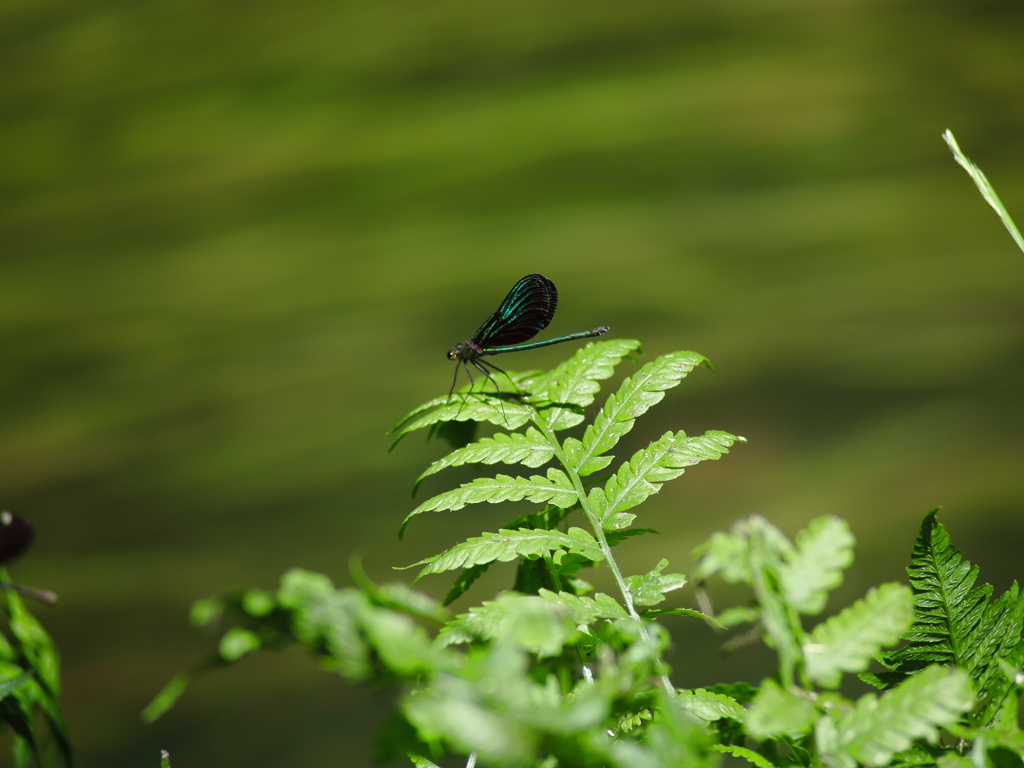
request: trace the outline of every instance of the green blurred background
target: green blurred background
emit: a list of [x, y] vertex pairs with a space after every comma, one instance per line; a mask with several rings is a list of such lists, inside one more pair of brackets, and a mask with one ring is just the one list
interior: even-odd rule
[[[271, 587], [290, 565], [322, 570], [343, 584], [354, 551], [376, 579], [516, 514], [496, 506], [418, 517], [402, 544], [395, 538], [414, 477], [444, 449], [414, 436], [388, 455], [386, 430], [414, 405], [448, 390], [452, 370], [444, 351], [473, 332], [519, 277], [538, 270], [558, 284], [562, 300], [550, 336], [609, 323], [613, 336], [641, 338], [648, 356], [688, 348], [709, 356], [717, 371], [697, 371], [639, 424], [620, 457], [672, 429], [726, 429], [750, 439], [721, 462], [696, 468], [642, 508], [640, 522], [662, 532], [620, 548], [626, 571], [648, 570], [663, 555], [688, 572], [692, 546], [740, 517], [761, 512], [791, 534], [818, 514], [848, 517], [860, 543], [840, 603], [881, 579], [900, 578], [921, 516], [938, 504], [955, 540], [999, 589], [1018, 576], [1024, 525], [1024, 259], [939, 137], [949, 127], [1024, 224], [1024, 6], [1013, 0], [831, 0], [827, 2], [380, 2], [157, 0], [5, 0], [0, 6], [0, 394], [0, 503], [35, 521], [38, 544], [12, 575], [61, 594], [59, 607], [38, 610], [63, 650], [66, 707], [81, 766], [156, 766], [158, 748], [170, 749], [175, 766], [365, 766], [391, 694], [351, 687], [296, 653], [261, 656], [200, 681], [161, 722], [143, 727], [138, 712], [170, 677], [205, 656], [214, 638], [186, 623], [191, 601], [239, 584]], [[673, 623], [678, 684], [759, 678], [770, 655], [756, 650], [722, 662], [704, 625]], [[511, 368], [550, 367], [573, 350], [558, 346], [505, 360]], [[468, 597], [478, 602], [508, 583], [512, 571], [496, 568]], [[451, 471], [425, 484], [429, 495], [471, 476]], [[435, 576], [421, 586], [441, 596], [448, 581]]]

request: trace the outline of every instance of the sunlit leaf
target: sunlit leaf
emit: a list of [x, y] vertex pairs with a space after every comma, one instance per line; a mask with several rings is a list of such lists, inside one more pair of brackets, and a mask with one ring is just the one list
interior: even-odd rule
[[827, 688], [838, 687], [843, 672], [859, 672], [867, 668], [872, 658], [885, 646], [895, 644], [912, 619], [912, 600], [908, 588], [898, 583], [889, 583], [870, 590], [865, 597], [819, 625], [811, 632], [802, 648], [807, 675], [814, 681]]
[[497, 533], [484, 533], [479, 537], [474, 537], [439, 555], [421, 561], [415, 565], [427, 565], [417, 574], [416, 581], [426, 575], [461, 568], [466, 568], [496, 561], [508, 562], [519, 557], [552, 553], [558, 549], [581, 554], [590, 560], [603, 560], [603, 555], [597, 542], [589, 533], [579, 528], [570, 528], [568, 532], [533, 529], [501, 530]]
[[0, 701], [6, 698], [25, 684], [32, 678], [32, 672], [26, 671], [12, 678], [4, 680], [0, 683]]
[[961, 670], [950, 670], [935, 664], [879, 697], [870, 693], [859, 698], [853, 711], [836, 720], [834, 734], [827, 728], [816, 734], [819, 750], [827, 763], [842, 768], [857, 763], [869, 766], [884, 766], [895, 753], [908, 748], [915, 739], [924, 739], [933, 744], [938, 740], [938, 728], [955, 723], [963, 712], [970, 708], [974, 700], [970, 678]]
[[663, 574], [662, 572], [668, 565], [668, 559], [661, 559], [657, 566], [647, 574], [627, 577], [626, 584], [636, 604], [646, 606], [655, 605], [663, 601], [666, 593], [684, 587], [687, 581], [686, 577], [681, 574]]
[[737, 701], [726, 695], [708, 691], [702, 688], [691, 690], [683, 690], [678, 692], [678, 699], [681, 706], [691, 714], [707, 722], [712, 722], [724, 718], [741, 721], [745, 718], [746, 711]]
[[391, 445], [392, 449], [407, 434], [442, 422], [463, 421], [489, 422], [509, 430], [516, 430], [528, 421], [533, 411], [529, 407], [506, 398], [490, 398], [484, 395], [465, 395], [464, 399], [453, 397], [450, 403], [440, 405], [436, 410], [420, 416], [401, 428]]
[[530, 427], [525, 433], [498, 433], [490, 437], [483, 438], [451, 453], [432, 464], [415, 482], [414, 489], [418, 487], [423, 479], [446, 468], [472, 463], [494, 464], [499, 462], [511, 464], [518, 463], [533, 468], [539, 467], [552, 459], [554, 449], [544, 436], [534, 427]]
[[534, 475], [528, 479], [501, 475], [491, 478], [480, 478], [427, 500], [411, 512], [402, 523], [399, 532], [400, 538], [412, 517], [429, 511], [458, 510], [472, 503], [528, 500], [535, 503], [549, 502], [560, 507], [567, 508], [573, 505], [578, 497], [570, 479], [560, 470], [550, 467], [546, 477]]
[[645, 365], [636, 373], [623, 381], [618, 391], [610, 396], [592, 424], [587, 427], [578, 452], [572, 459], [572, 467], [582, 475], [587, 475], [604, 468], [608, 462], [600, 457], [614, 447], [620, 438], [631, 430], [636, 419], [664, 398], [665, 391], [677, 385], [692, 369], [706, 360], [703, 356], [692, 352], [675, 352], [661, 357]]
[[843, 572], [853, 561], [853, 549], [855, 541], [847, 523], [834, 516], [826, 516], [814, 520], [797, 534], [794, 551], [779, 569], [779, 579], [785, 599], [793, 609], [806, 614], [818, 614], [824, 609], [829, 592], [842, 583]]
[[575, 625], [569, 618], [569, 613], [556, 602], [537, 596], [529, 596], [507, 591], [495, 600], [486, 602], [457, 617], [445, 627], [438, 636], [437, 643], [442, 647], [480, 639], [489, 640], [499, 639], [540, 656], [552, 656], [560, 653], [565, 643], [575, 633]]
[[787, 735], [798, 735], [810, 729], [817, 716], [817, 709], [810, 700], [782, 688], [773, 680], [769, 678], [764, 681], [745, 718], [744, 729], [752, 738], [760, 740], [774, 736]]
[[629, 461], [622, 464], [614, 476], [602, 487], [594, 487], [587, 496], [594, 512], [602, 522], [608, 521], [612, 516], [634, 507], [651, 495], [659, 491], [663, 483], [679, 476], [688, 468], [704, 460], [714, 460], [725, 454], [738, 438], [727, 433], [714, 431], [695, 437], [688, 437], [681, 431], [677, 433], [667, 433], [658, 441], [633, 455]]
[[609, 595], [602, 593], [596, 593], [592, 597], [575, 595], [565, 592], [556, 593], [542, 588], [539, 592], [540, 597], [562, 609], [567, 617], [575, 624], [592, 624], [596, 621], [603, 619], [622, 619], [627, 618], [628, 614], [624, 607]]
[[741, 746], [716, 744], [714, 748], [719, 751], [746, 760], [751, 763], [757, 768], [777, 768], [774, 764], [766, 758], [753, 750]]
[[756, 526], [760, 538], [772, 554], [772, 565], [776, 568], [793, 553], [794, 548], [784, 534], [762, 517], [756, 516], [737, 521], [728, 532], [717, 532], [706, 542], [694, 549], [693, 553], [698, 559], [697, 572], [698, 578], [705, 579], [719, 572], [725, 580], [731, 583], [752, 583], [751, 556], [749, 543], [751, 529]]
[[537, 380], [543, 383], [543, 396], [548, 403], [539, 407], [540, 416], [550, 429], [563, 430], [576, 425], [583, 421], [582, 409], [591, 404], [600, 388], [598, 381], [609, 378], [622, 358], [641, 347], [638, 341], [617, 339], [590, 343], [581, 348], [572, 358]]

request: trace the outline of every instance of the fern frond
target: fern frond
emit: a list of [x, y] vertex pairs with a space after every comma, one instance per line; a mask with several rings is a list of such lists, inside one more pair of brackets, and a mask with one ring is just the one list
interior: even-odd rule
[[597, 593], [592, 597], [574, 595], [566, 592], [554, 592], [544, 589], [540, 589], [539, 596], [550, 603], [559, 607], [572, 622], [577, 625], [584, 624], [589, 625], [599, 620], [606, 619], [624, 619], [628, 617], [626, 610], [612, 597], [604, 593]]
[[741, 721], [745, 718], [746, 711], [736, 700], [724, 694], [715, 693], [702, 688], [690, 690], [680, 690], [677, 697], [680, 704], [686, 711], [706, 722], [712, 722], [724, 718]]
[[810, 700], [782, 687], [769, 677], [763, 683], [751, 706], [747, 711], [744, 723], [744, 729], [748, 735], [757, 740], [784, 735], [798, 735], [810, 729], [818, 714], [816, 707]]
[[842, 584], [843, 572], [853, 561], [854, 538], [846, 522], [834, 516], [826, 516], [814, 520], [796, 535], [795, 548], [779, 571], [780, 585], [788, 603], [796, 611], [807, 614], [818, 614], [824, 609], [829, 591]]
[[730, 745], [714, 744], [712, 748], [720, 752], [732, 755], [745, 760], [752, 764], [757, 768], [777, 768], [774, 764], [766, 758], [758, 753], [745, 747]]
[[606, 467], [608, 462], [601, 456], [611, 450], [621, 437], [631, 430], [636, 419], [663, 399], [667, 390], [679, 384], [682, 379], [699, 364], [706, 362], [706, 358], [694, 352], [675, 352], [663, 356], [643, 366], [637, 373], [623, 381], [618, 391], [609, 396], [604, 406], [591, 425], [587, 427], [577, 453], [572, 458], [572, 467], [583, 477]]
[[827, 763], [842, 768], [858, 763], [868, 766], [884, 766], [895, 753], [907, 749], [915, 739], [924, 739], [934, 744], [938, 737], [938, 728], [954, 724], [963, 712], [970, 708], [974, 699], [970, 680], [964, 671], [947, 669], [936, 665], [927, 668], [881, 696], [866, 694], [857, 701], [853, 710], [836, 721], [827, 716], [820, 719], [816, 734], [818, 748]]
[[575, 631], [575, 626], [561, 607], [541, 597], [507, 592], [492, 601], [487, 601], [450, 621], [437, 636], [436, 644], [441, 647], [481, 640], [493, 640], [498, 639], [543, 657], [557, 655]]
[[401, 428], [391, 445], [391, 450], [409, 433], [444, 422], [463, 421], [489, 422], [509, 430], [514, 430], [524, 425], [532, 414], [532, 410], [527, 406], [504, 399], [498, 399], [482, 394], [466, 394], [461, 397], [455, 397], [449, 402], [439, 397], [412, 413], [418, 414], [433, 404], [442, 406], [433, 411], [414, 419]]
[[[552, 530], [561, 523], [570, 510], [557, 507], [549, 504], [542, 511], [526, 515], [518, 516], [502, 527], [503, 530], [543, 529]], [[446, 606], [452, 603], [468, 590], [473, 583], [487, 570], [490, 564], [481, 564], [465, 568], [456, 579], [442, 603]]]
[[662, 484], [683, 474], [686, 468], [704, 460], [715, 460], [726, 453], [739, 438], [724, 432], [710, 431], [701, 436], [687, 437], [683, 431], [676, 433], [667, 433], [658, 441], [633, 455], [629, 461], [622, 464], [614, 476], [602, 487], [593, 488], [588, 497], [595, 514], [605, 527], [614, 529], [626, 526], [618, 525], [614, 516], [637, 505], [660, 490]]
[[510, 434], [498, 433], [481, 439], [462, 448], [456, 450], [434, 463], [415, 480], [414, 492], [425, 478], [447, 468], [472, 463], [494, 464], [499, 462], [509, 464], [518, 463], [533, 468], [539, 467], [551, 460], [554, 453], [553, 447], [537, 429], [530, 427], [523, 433], [514, 432]]
[[880, 660], [891, 672], [881, 676], [890, 686], [933, 662], [956, 666], [967, 672], [983, 693], [998, 673], [997, 660], [1006, 657], [1020, 641], [1024, 614], [1024, 599], [1016, 584], [996, 601], [988, 603], [993, 588], [987, 584], [974, 587], [980, 569], [966, 561], [952, 543], [948, 531], [936, 520], [936, 510], [926, 516], [915, 544], [908, 574], [914, 593], [915, 616], [912, 625], [902, 638], [908, 643], [898, 650], [881, 655]]
[[580, 554], [590, 560], [597, 561], [605, 559], [599, 545], [591, 535], [581, 528], [570, 528], [568, 533], [555, 530], [528, 529], [514, 530], [503, 529], [496, 533], [484, 533], [479, 537], [473, 537], [441, 554], [423, 560], [414, 565], [426, 565], [416, 577], [415, 582], [426, 575], [462, 568], [467, 568], [496, 561], [507, 562], [517, 558], [546, 554], [559, 550]]
[[393, 434], [399, 431], [405, 425], [418, 415], [428, 410], [448, 404], [450, 398], [441, 396], [428, 401], [416, 407], [402, 418], [388, 433]]
[[1014, 737], [1018, 738], [1018, 750], [1024, 754], [1024, 733], [1017, 728], [1017, 708], [1019, 696], [1013, 695], [1020, 692], [1024, 681], [1021, 671], [1024, 667], [1024, 641], [1017, 643], [1004, 657], [997, 659], [997, 664], [1002, 674], [992, 676], [984, 686], [977, 687], [980, 704], [971, 714], [970, 721], [976, 727], [989, 729], [990, 739], [994, 730], [1000, 730], [1000, 724], [1005, 721], [1009, 723]]
[[540, 417], [551, 430], [563, 430], [579, 424], [583, 419], [582, 409], [591, 404], [600, 388], [599, 381], [613, 376], [615, 366], [626, 356], [640, 347], [640, 343], [635, 340], [616, 339], [607, 341], [589, 343], [578, 351], [574, 356], [547, 374], [534, 380], [535, 396], [546, 399], [550, 404], [546, 406], [538, 406]]
[[906, 586], [890, 583], [870, 590], [865, 597], [819, 625], [811, 632], [802, 648], [806, 672], [809, 678], [827, 688], [837, 688], [843, 672], [859, 672], [867, 668], [871, 660], [883, 646], [894, 644], [910, 623], [913, 613], [911, 594]]
[[578, 497], [570, 479], [560, 470], [550, 467], [546, 477], [536, 475], [529, 478], [513, 477], [499, 474], [493, 478], [480, 478], [451, 491], [440, 494], [422, 503], [405, 518], [399, 529], [400, 538], [412, 517], [428, 511], [458, 510], [471, 503], [528, 500], [537, 503], [549, 502], [559, 507], [568, 508], [577, 501]]

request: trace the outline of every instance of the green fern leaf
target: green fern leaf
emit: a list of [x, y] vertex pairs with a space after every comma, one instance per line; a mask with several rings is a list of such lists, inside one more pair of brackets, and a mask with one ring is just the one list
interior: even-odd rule
[[414, 565], [426, 565], [416, 577], [416, 581], [426, 575], [462, 568], [467, 568], [496, 561], [507, 562], [517, 558], [547, 554], [559, 550], [580, 554], [593, 561], [604, 560], [599, 544], [591, 535], [581, 528], [570, 528], [568, 533], [555, 530], [526, 529], [518, 530], [503, 529], [496, 533], [485, 533], [479, 537], [473, 537], [441, 554], [423, 560]]
[[487, 601], [450, 621], [439, 633], [436, 642], [441, 647], [478, 640], [500, 640], [542, 657], [558, 655], [566, 642], [575, 632], [575, 626], [561, 607], [541, 597], [523, 595], [513, 592], [506, 592], [493, 601]]
[[668, 566], [668, 559], [661, 559], [657, 566], [647, 574], [628, 577], [626, 580], [627, 586], [636, 604], [646, 606], [655, 605], [665, 600], [665, 593], [682, 588], [688, 582], [683, 574], [664, 574], [660, 573]]
[[879, 697], [874, 694], [866, 694], [857, 701], [854, 709], [832, 724], [830, 718], [823, 718], [816, 733], [817, 746], [827, 763], [842, 768], [853, 765], [852, 760], [867, 766], [884, 766], [895, 753], [906, 749], [918, 738], [935, 744], [938, 737], [938, 728], [952, 725], [973, 703], [972, 685], [966, 673], [961, 670], [950, 670], [935, 664]]
[[582, 348], [569, 360], [564, 362], [549, 373], [533, 381], [535, 397], [546, 399], [550, 403], [546, 407], [538, 406], [538, 410], [543, 421], [551, 430], [563, 430], [576, 425], [583, 421], [582, 409], [591, 404], [600, 387], [596, 382], [609, 378], [622, 358], [641, 347], [636, 340], [611, 340], [590, 343]]
[[414, 491], [425, 478], [446, 468], [471, 463], [493, 464], [498, 463], [518, 463], [533, 468], [539, 467], [551, 460], [554, 453], [553, 447], [537, 429], [531, 427], [524, 433], [498, 433], [456, 450], [434, 463], [415, 480]]
[[744, 759], [751, 763], [758, 768], [777, 768], [774, 764], [766, 758], [753, 750], [739, 746], [715, 744], [712, 748], [718, 751]]
[[[26, 671], [16, 677], [3, 681], [0, 685], [0, 701], [6, 698], [30, 681], [34, 674], [30, 671]], [[13, 672], [13, 663], [8, 670], [4, 670], [8, 673]]]
[[655, 609], [638, 610], [639, 615], [645, 620], [653, 620], [663, 616], [674, 615], [695, 618], [710, 624], [718, 629], [723, 630], [727, 628], [719, 622], [717, 618], [694, 609], [676, 608]]
[[412, 517], [428, 511], [458, 510], [471, 503], [528, 500], [537, 503], [549, 502], [559, 507], [567, 508], [573, 505], [578, 497], [570, 479], [560, 470], [550, 467], [546, 477], [534, 476], [528, 479], [519, 477], [515, 478], [505, 475], [498, 475], [493, 478], [481, 478], [427, 500], [411, 512], [401, 524], [399, 532], [400, 539]]
[[539, 592], [540, 597], [559, 608], [575, 625], [585, 624], [589, 625], [599, 620], [606, 619], [624, 619], [628, 617], [626, 610], [612, 597], [604, 593], [596, 593], [593, 597], [579, 596], [564, 592], [553, 592], [542, 588]]
[[837, 517], [825, 516], [814, 520], [796, 536], [796, 549], [779, 570], [779, 578], [784, 596], [793, 609], [806, 614], [818, 614], [824, 609], [829, 591], [842, 584], [843, 572], [853, 561], [853, 548], [855, 541], [847, 523]]
[[1017, 711], [1018, 696], [1010, 695], [1011, 691], [1019, 693], [1024, 680], [1020, 671], [1024, 666], [1024, 640], [1012, 648], [1005, 657], [996, 660], [1002, 675], [995, 675], [985, 687], [977, 687], [981, 703], [972, 713], [970, 720], [971, 724], [979, 728], [987, 728], [989, 738], [993, 738], [993, 731], [1007, 730], [1002, 726], [1008, 722], [1011, 733], [1018, 741], [1019, 751], [1024, 753], [1024, 732], [1017, 728]]
[[936, 519], [937, 509], [926, 516], [915, 544], [908, 572], [914, 592], [915, 614], [914, 622], [903, 638], [907, 643], [903, 648], [881, 655], [880, 660], [891, 672], [881, 676], [889, 686], [933, 662], [956, 666], [966, 671], [984, 693], [1000, 673], [996, 660], [1007, 657], [1020, 640], [1024, 614], [1024, 599], [1016, 584], [996, 601], [988, 603], [993, 590], [989, 584], [974, 588], [979, 569], [963, 559], [961, 554], [952, 544], [948, 532]]
[[645, 708], [638, 712], [625, 714], [620, 717], [613, 730], [619, 733], [628, 733], [642, 726], [644, 722], [652, 720], [653, 716], [649, 709]]
[[676, 433], [666, 433], [660, 440], [635, 454], [628, 462], [624, 462], [614, 476], [602, 487], [593, 488], [588, 497], [595, 514], [605, 527], [613, 530], [624, 527], [617, 515], [637, 505], [660, 490], [661, 484], [682, 475], [686, 468], [704, 460], [717, 460], [738, 438], [725, 432], [711, 431], [701, 436], [688, 438], [683, 431]]
[[913, 613], [912, 600], [909, 590], [904, 586], [894, 582], [870, 590], [866, 596], [845, 609], [839, 614], [818, 625], [808, 637], [802, 648], [805, 662], [805, 671], [812, 680], [828, 688], [837, 688], [843, 672], [859, 672], [865, 669], [882, 646], [894, 644], [910, 623]]
[[712, 722], [724, 718], [740, 721], [744, 719], [746, 712], [742, 706], [734, 699], [726, 695], [712, 692], [701, 688], [692, 690], [682, 690], [678, 692], [678, 700], [681, 706], [691, 714], [706, 722]]
[[583, 460], [584, 449], [581, 441], [573, 437], [566, 437], [561, 446], [566, 459], [567, 466], [576, 468], [577, 473], [582, 477], [599, 471], [607, 467], [615, 457], [611, 455], [602, 455]]
[[754, 624], [760, 620], [761, 614], [758, 609], [747, 606], [736, 606], [725, 609], [717, 615], [717, 621], [725, 628], [731, 629], [744, 624]]
[[632, 528], [626, 530], [607, 532], [606, 539], [610, 547], [614, 547], [629, 538], [650, 533], [656, 534], [660, 533], [656, 530], [647, 528]]
[[445, 405], [449, 403], [449, 397], [439, 397], [428, 401], [416, 407], [402, 418], [389, 432], [390, 435], [398, 432], [401, 428], [420, 414], [431, 409]]
[[677, 385], [694, 367], [707, 361], [704, 357], [692, 352], [675, 352], [661, 357], [643, 366], [637, 373], [623, 381], [618, 391], [610, 396], [592, 424], [587, 427], [578, 453], [571, 458], [571, 467], [583, 477], [604, 468], [608, 462], [602, 455], [612, 449], [621, 437], [632, 429], [636, 418], [640, 416], [663, 399], [667, 390]]
[[693, 550], [693, 556], [698, 559], [696, 570], [697, 578], [703, 581], [720, 572], [724, 580], [730, 583], [742, 583], [751, 584], [752, 574], [750, 567], [749, 548], [746, 535], [739, 527], [743, 521], [738, 521], [729, 532], [716, 532], [704, 543]]
[[751, 738], [759, 740], [782, 735], [798, 735], [810, 729], [817, 716], [816, 707], [810, 700], [785, 689], [770, 678], [764, 681], [745, 717], [744, 729]]
[[[536, 513], [516, 517], [502, 528], [506, 530], [537, 529], [553, 529], [560, 524], [569, 511], [548, 504], [544, 509]], [[489, 563], [466, 568], [455, 580], [442, 605], [448, 606], [468, 590], [473, 583], [488, 569]]]
[[526, 423], [532, 414], [532, 410], [527, 406], [507, 400], [490, 397], [482, 394], [468, 394], [461, 398], [453, 398], [449, 404], [444, 398], [438, 398], [414, 411], [413, 414], [420, 413], [432, 405], [441, 405], [436, 410], [414, 419], [411, 423], [400, 422], [401, 428], [391, 446], [391, 450], [409, 433], [444, 422], [463, 421], [489, 422], [509, 430], [517, 429]]

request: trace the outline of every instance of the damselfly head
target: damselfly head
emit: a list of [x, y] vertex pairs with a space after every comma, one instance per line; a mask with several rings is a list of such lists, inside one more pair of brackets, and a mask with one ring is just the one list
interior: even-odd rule
[[447, 359], [452, 360], [459, 359], [460, 354], [465, 345], [465, 342], [460, 342], [447, 352]]

